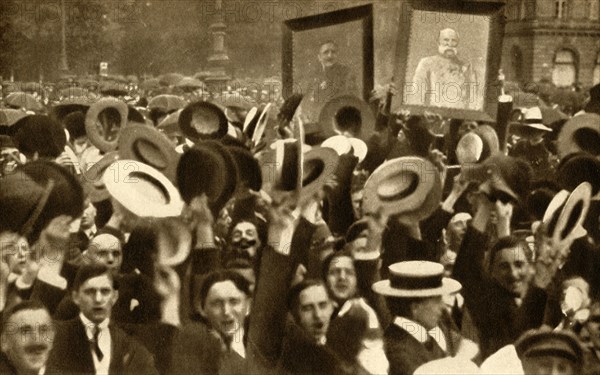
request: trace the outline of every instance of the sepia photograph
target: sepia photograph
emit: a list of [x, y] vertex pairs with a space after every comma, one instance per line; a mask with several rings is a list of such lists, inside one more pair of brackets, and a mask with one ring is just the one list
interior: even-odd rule
[[0, 0], [0, 375], [600, 375], [600, 0]]

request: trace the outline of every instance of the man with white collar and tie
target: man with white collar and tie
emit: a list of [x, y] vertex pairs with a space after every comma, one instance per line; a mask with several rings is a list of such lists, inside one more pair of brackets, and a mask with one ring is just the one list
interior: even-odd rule
[[95, 374], [159, 374], [154, 365], [154, 359], [145, 347], [129, 336], [123, 331], [110, 323], [111, 311], [118, 297], [118, 292], [115, 287], [112, 273], [106, 266], [98, 265], [84, 265], [78, 270], [71, 292], [73, 301], [79, 308], [81, 312], [78, 317], [68, 321], [57, 323], [57, 331], [53, 349], [50, 355], [49, 368], [60, 373]]
[[461, 284], [453, 279], [443, 277], [444, 269], [442, 264], [425, 261], [406, 261], [393, 264], [389, 267], [390, 279], [377, 282], [373, 285], [373, 291], [385, 297], [389, 309], [394, 318], [384, 333], [385, 351], [390, 364], [390, 375], [410, 375], [420, 366], [428, 362], [454, 354], [460, 336], [455, 332], [440, 327], [445, 308], [442, 296], [458, 292], [461, 288]]

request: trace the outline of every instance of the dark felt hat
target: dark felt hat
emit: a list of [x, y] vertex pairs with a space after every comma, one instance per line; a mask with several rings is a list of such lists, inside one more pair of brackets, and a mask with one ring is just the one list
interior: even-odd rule
[[243, 147], [231, 146], [226, 147], [235, 160], [239, 181], [239, 187], [248, 188], [257, 192], [261, 190], [262, 186], [262, 178], [260, 166], [257, 160], [250, 151]]
[[572, 191], [581, 183], [587, 181], [592, 185], [592, 196], [597, 196], [600, 191], [600, 160], [586, 153], [579, 153], [577, 154], [572, 154], [570, 157], [563, 159], [559, 165], [556, 176], [558, 184], [565, 190]]
[[572, 332], [566, 331], [554, 331], [549, 328], [543, 327], [542, 328], [525, 332], [516, 342], [515, 346], [518, 356], [522, 359], [535, 356], [550, 355], [568, 359], [574, 363], [579, 365], [583, 364], [584, 355], [582, 347], [577, 337]]
[[76, 177], [65, 168], [53, 162], [44, 160], [38, 160], [23, 165], [17, 168], [26, 174], [37, 183], [42, 186], [47, 186], [51, 180], [54, 185], [47, 202], [36, 225], [34, 226], [33, 233], [39, 233], [52, 219], [61, 215], [67, 215], [77, 219], [83, 212], [84, 206], [84, 194], [83, 189]]
[[33, 155], [36, 151], [40, 157], [55, 158], [59, 156], [64, 150], [66, 143], [66, 135], [61, 124], [47, 116], [43, 115], [31, 115], [21, 119], [15, 125], [18, 129], [13, 139], [17, 144], [20, 151], [26, 155]]
[[[0, 179], [0, 214], [0, 232], [9, 231], [21, 234], [27, 237], [32, 243], [36, 241], [39, 236], [40, 230], [40, 225], [36, 225], [44, 208], [54, 184], [49, 184], [45, 186], [39, 184], [20, 169]], [[34, 227], [38, 227], [36, 231], [32, 231]]]
[[219, 139], [226, 135], [228, 130], [228, 120], [223, 110], [217, 105], [209, 102], [199, 101], [190, 104], [185, 107], [180, 114], [178, 120], [179, 127], [184, 135], [192, 140], [200, 140]]
[[204, 193], [207, 195], [211, 209], [215, 212], [220, 211], [231, 198], [236, 190], [237, 184], [237, 177], [235, 159], [227, 149], [220, 143], [216, 141], [203, 141], [198, 143], [188, 150], [181, 156], [177, 169], [177, 182], [178, 188], [184, 201], [189, 204], [193, 198]]

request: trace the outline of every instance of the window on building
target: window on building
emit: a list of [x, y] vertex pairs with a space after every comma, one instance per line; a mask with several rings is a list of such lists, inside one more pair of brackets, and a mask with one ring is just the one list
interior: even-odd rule
[[599, 84], [600, 82], [600, 51], [597, 55], [594, 69], [593, 74], [593, 85]]
[[527, 1], [529, 0], [521, 0], [520, 6], [520, 10], [519, 15], [520, 15], [520, 19], [523, 20], [527, 18]]
[[600, 12], [599, 14], [600, 8], [600, 0], [588, 0], [588, 14], [590, 19], [593, 20], [599, 20], [600, 18]]
[[565, 49], [557, 51], [554, 61], [552, 76], [552, 80], [555, 85], [559, 87], [571, 86], [576, 82], [577, 72], [576, 62], [574, 54], [572, 51]]
[[511, 69], [512, 75], [510, 79], [517, 82], [523, 82], [523, 62], [522, 53], [519, 47], [513, 46], [511, 50]]
[[567, 0], [555, 0], [555, 17], [559, 19], [562, 19], [567, 17], [568, 8], [568, 4]]

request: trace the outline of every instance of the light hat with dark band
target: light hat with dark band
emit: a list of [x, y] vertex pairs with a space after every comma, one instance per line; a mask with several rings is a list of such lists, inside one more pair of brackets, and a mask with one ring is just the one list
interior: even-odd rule
[[444, 271], [444, 266], [438, 263], [426, 261], [405, 261], [389, 265], [389, 271], [390, 279], [379, 281], [372, 285], [372, 290], [381, 295], [389, 297], [408, 298], [423, 298], [441, 296], [456, 293], [461, 290], [462, 286], [458, 281], [450, 278], [443, 277]]

